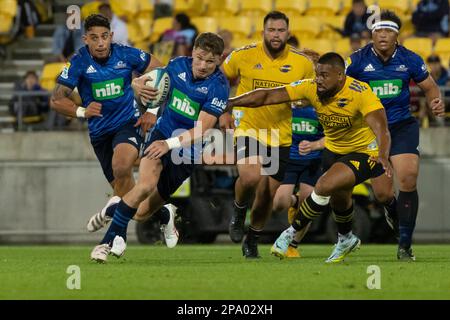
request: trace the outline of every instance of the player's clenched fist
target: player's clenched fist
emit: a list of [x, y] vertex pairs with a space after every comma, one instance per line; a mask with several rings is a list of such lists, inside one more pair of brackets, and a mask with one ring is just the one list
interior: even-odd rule
[[431, 101], [431, 105], [430, 106], [432, 111], [435, 116], [441, 117], [445, 115], [445, 105], [441, 98], [436, 98]]
[[98, 117], [102, 117], [101, 111], [102, 107], [103, 106], [99, 103], [94, 101], [90, 103], [86, 109], [85, 114], [85, 118]]

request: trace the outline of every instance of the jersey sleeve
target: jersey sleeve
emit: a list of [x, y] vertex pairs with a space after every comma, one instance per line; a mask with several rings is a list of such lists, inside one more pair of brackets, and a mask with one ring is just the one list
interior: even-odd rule
[[238, 64], [239, 64], [238, 60], [239, 52], [235, 50], [235, 51], [231, 52], [225, 60], [223, 64], [223, 69], [225, 76], [229, 79], [236, 79], [239, 75], [239, 69]]
[[57, 79], [57, 83], [73, 89], [78, 86], [80, 79], [82, 75], [82, 60], [80, 55], [76, 54], [72, 58], [69, 63], [68, 61]]
[[201, 110], [206, 112], [219, 118], [224, 112], [227, 106], [227, 102], [229, 95], [229, 87], [225, 79], [223, 77], [222, 83], [218, 84], [213, 84], [209, 87], [208, 96], [206, 101], [202, 106]]
[[369, 113], [384, 108], [380, 100], [367, 84], [363, 83], [365, 84], [361, 84], [364, 89], [361, 93], [360, 98], [361, 96], [360, 103], [361, 107], [360, 111], [363, 116], [365, 116]]
[[132, 69], [140, 73], [140, 74], [144, 73], [151, 61], [151, 55], [144, 51], [136, 48], [130, 47], [125, 47], [126, 54], [127, 60], [131, 65]]
[[313, 98], [311, 93], [315, 91], [313, 83], [313, 80], [300, 80], [285, 86], [286, 89], [291, 100], [292, 101], [296, 101], [302, 99], [308, 99], [310, 102]]
[[313, 79], [315, 78], [315, 74], [314, 65], [312, 61], [308, 59], [307, 58], [303, 65], [304, 67], [304, 79]]
[[357, 67], [357, 63], [356, 63], [358, 59], [357, 53], [353, 53], [346, 59], [345, 64], [345, 69], [346, 75], [347, 75], [354, 78], [358, 78], [357, 70], [356, 65]]
[[412, 53], [408, 58], [410, 74], [415, 83], [419, 83], [423, 81], [428, 78], [429, 74], [427, 67], [425, 63], [421, 57], [414, 53]]

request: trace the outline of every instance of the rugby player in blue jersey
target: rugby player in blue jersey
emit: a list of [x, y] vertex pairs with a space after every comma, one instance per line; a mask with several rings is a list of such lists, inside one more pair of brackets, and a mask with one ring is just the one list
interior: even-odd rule
[[[289, 160], [283, 180], [275, 195], [273, 205], [273, 210], [275, 213], [288, 211], [288, 222], [292, 224], [294, 215], [299, 204], [311, 194], [317, 181], [322, 174], [321, 158], [322, 154], [321, 150], [324, 149], [324, 136], [323, 129], [312, 106], [308, 106], [300, 108], [293, 106], [292, 113], [292, 144], [290, 150]], [[297, 247], [299, 243], [309, 228], [306, 228], [299, 232], [289, 246], [286, 257], [291, 258], [300, 257]], [[296, 187], [299, 189], [297, 194], [293, 194]], [[296, 103], [303, 103], [301, 101]]]
[[392, 141], [390, 153], [390, 160], [393, 166], [399, 189], [397, 199], [393, 187], [393, 179], [384, 175], [372, 180], [373, 187], [378, 200], [385, 204], [387, 221], [394, 230], [399, 238], [399, 245], [396, 257], [401, 260], [415, 260], [411, 247], [418, 209], [417, 179], [419, 170], [419, 124], [410, 112], [410, 97], [409, 84], [412, 79], [424, 91], [427, 102], [435, 116], [444, 116], [445, 108], [439, 88], [429, 74], [423, 59], [413, 52], [398, 44], [398, 36], [402, 21], [392, 11], [383, 11], [379, 21], [372, 26], [372, 38], [373, 42], [352, 54], [347, 61], [346, 74], [369, 84], [374, 92], [380, 99], [386, 111]]
[[[118, 203], [120, 198], [133, 188], [135, 183], [132, 172], [133, 166], [138, 157], [143, 135], [156, 121], [156, 115], [146, 111], [141, 117], [134, 99], [134, 94], [131, 86], [133, 71], [141, 74], [162, 65], [158, 60], [141, 50], [134, 48], [111, 43], [114, 34], [110, 30], [110, 23], [106, 18], [100, 15], [91, 15], [85, 21], [85, 34], [83, 38], [86, 45], [77, 52], [57, 79], [57, 84], [51, 99], [52, 108], [63, 115], [87, 119], [91, 143], [105, 175], [114, 190], [114, 195], [108, 202], [109, 204]], [[108, 223], [112, 218], [108, 216], [106, 210], [102, 210], [89, 220], [87, 227], [90, 232], [97, 231]], [[161, 213], [161, 223], [165, 225], [164, 231], [165, 237], [174, 237], [174, 232], [172, 227], [174, 216], [173, 208], [169, 207]], [[140, 95], [146, 99], [152, 99], [156, 94], [156, 89], [145, 87], [140, 89]], [[82, 100], [82, 106], [78, 106], [68, 98], [76, 86]]]
[[[192, 57], [179, 57], [170, 61], [166, 69], [169, 74], [171, 83], [170, 91], [161, 116], [157, 122], [144, 152], [145, 156], [141, 159], [137, 184], [122, 199], [119, 203], [108, 208], [114, 208], [113, 219], [109, 228], [100, 244], [94, 248], [91, 254], [91, 259], [101, 262], [105, 262], [109, 253], [119, 257], [124, 253], [126, 246], [126, 234], [128, 223], [132, 218], [139, 221], [145, 220], [160, 209], [173, 193], [192, 172], [199, 155], [196, 150], [192, 153], [192, 142], [201, 140], [204, 133], [215, 125], [218, 119], [225, 110], [229, 93], [229, 86], [225, 77], [219, 68], [224, 47], [224, 43], [221, 37], [213, 33], [202, 33], [195, 40]], [[142, 87], [145, 76], [135, 81], [134, 89], [138, 92]], [[175, 246], [178, 237], [174, 237], [167, 246]], [[144, 209], [145, 204], [150, 207]], [[149, 197], [149, 201], [143, 201]]]

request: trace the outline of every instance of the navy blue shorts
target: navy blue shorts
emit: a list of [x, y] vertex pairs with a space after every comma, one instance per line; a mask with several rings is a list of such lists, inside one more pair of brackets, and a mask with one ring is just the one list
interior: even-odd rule
[[420, 155], [420, 153], [418, 149], [419, 145], [419, 125], [416, 119], [411, 117], [411, 118], [393, 124], [389, 126], [389, 130], [391, 135], [391, 145], [390, 156], [401, 154], [407, 154], [407, 153]]
[[296, 185], [303, 183], [314, 187], [316, 183], [322, 174], [321, 159], [315, 159], [311, 160], [298, 162], [291, 161], [287, 166], [282, 184], [289, 184]]
[[[182, 184], [188, 177], [190, 177], [195, 167], [195, 164], [187, 164], [183, 163], [178, 165], [174, 164], [171, 158], [172, 152], [178, 152], [174, 150], [170, 151], [160, 158], [163, 167], [158, 183], [157, 188], [160, 196], [166, 201], [168, 201], [170, 197]], [[155, 129], [151, 133], [150, 138], [146, 141], [144, 151], [153, 142], [159, 140], [165, 140], [167, 139], [161, 132]]]
[[104, 174], [109, 183], [113, 182], [114, 178], [112, 166], [112, 161], [114, 149], [118, 144], [125, 143], [131, 144], [133, 146], [139, 151], [143, 140], [139, 133], [139, 128], [134, 127], [137, 120], [133, 119], [115, 131], [103, 135], [97, 138], [91, 138], [91, 143], [94, 149], [94, 151], [101, 165]]

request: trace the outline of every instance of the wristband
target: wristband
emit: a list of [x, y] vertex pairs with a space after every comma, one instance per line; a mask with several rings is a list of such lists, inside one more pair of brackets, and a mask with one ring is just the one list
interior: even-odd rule
[[149, 108], [145, 111], [152, 114], [156, 116], [158, 112], [159, 108], [159, 107], [157, 108]]
[[174, 137], [172, 138], [166, 139], [165, 141], [167, 144], [170, 150], [181, 147], [181, 140], [180, 142], [179, 137]]
[[85, 113], [86, 109], [82, 107], [78, 107], [76, 111], [76, 116], [79, 118], [85, 118]]

